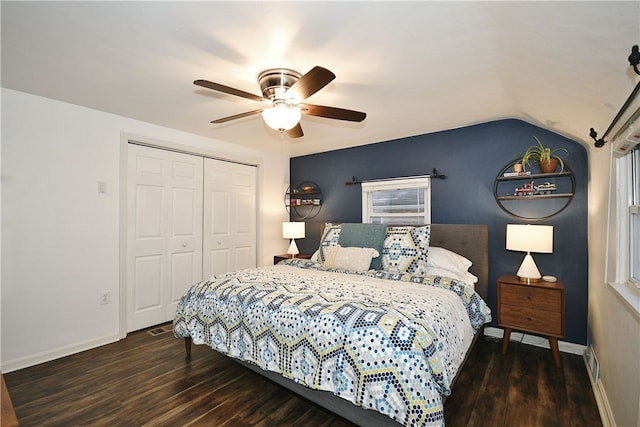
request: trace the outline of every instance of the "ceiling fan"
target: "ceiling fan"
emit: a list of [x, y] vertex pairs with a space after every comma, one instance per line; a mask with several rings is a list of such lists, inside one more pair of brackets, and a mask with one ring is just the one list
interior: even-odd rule
[[211, 123], [217, 124], [261, 113], [266, 123], [272, 128], [281, 132], [286, 132], [289, 137], [296, 138], [304, 135], [299, 122], [302, 114], [348, 121], [361, 122], [366, 118], [366, 113], [352, 110], [304, 103], [302, 101], [314, 94], [331, 82], [336, 76], [326, 68], [316, 66], [304, 75], [290, 69], [282, 68], [268, 69], [259, 74], [258, 81], [263, 97], [251, 93], [206, 80], [195, 80], [194, 84], [203, 87], [228, 94], [237, 96], [267, 104], [261, 108], [211, 121]]

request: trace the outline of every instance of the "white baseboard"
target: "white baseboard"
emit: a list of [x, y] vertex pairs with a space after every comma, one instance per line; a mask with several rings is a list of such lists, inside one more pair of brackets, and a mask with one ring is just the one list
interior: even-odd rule
[[616, 423], [603, 386], [601, 381], [595, 381], [591, 373], [588, 361], [585, 354], [584, 361], [592, 387], [602, 423], [604, 427], [616, 427]]
[[[510, 341], [519, 341], [525, 344], [546, 348], [550, 348], [549, 343], [547, 338], [540, 336], [531, 335], [519, 332], [512, 332], [510, 336]], [[562, 352], [583, 356], [587, 348], [587, 347], [583, 345], [562, 341], [558, 341], [558, 349]], [[496, 338], [502, 338], [504, 334], [503, 328], [489, 327], [485, 327], [485, 335]]]
[[7, 373], [64, 357], [111, 343], [119, 341], [120, 337], [116, 334], [114, 335], [109, 335], [63, 347], [47, 351], [21, 358], [7, 361], [2, 361], [1, 371]]

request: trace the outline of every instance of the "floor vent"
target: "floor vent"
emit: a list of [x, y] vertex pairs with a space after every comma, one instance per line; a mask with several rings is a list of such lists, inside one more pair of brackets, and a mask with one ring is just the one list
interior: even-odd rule
[[587, 361], [590, 375], [594, 384], [599, 381], [600, 370], [600, 366], [593, 348], [590, 344], [587, 351]]
[[153, 336], [156, 336], [172, 331], [172, 328], [169, 326], [163, 326], [165, 327], [160, 327], [152, 329], [151, 329], [147, 332]]

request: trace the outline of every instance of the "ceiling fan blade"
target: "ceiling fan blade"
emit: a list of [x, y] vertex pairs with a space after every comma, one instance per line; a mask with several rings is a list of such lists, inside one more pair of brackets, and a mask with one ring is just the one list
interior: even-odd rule
[[295, 97], [299, 102], [309, 97], [321, 89], [337, 77], [332, 72], [325, 68], [318, 66], [316, 66], [304, 75], [288, 89], [285, 95], [285, 99]]
[[300, 123], [299, 123], [294, 127], [292, 128], [287, 131], [286, 132], [289, 137], [294, 138], [302, 137], [304, 134], [301, 127]]
[[195, 80], [193, 83], [196, 85], [217, 91], [241, 97], [257, 101], [264, 101], [266, 100], [262, 97], [254, 94], [230, 87], [220, 84], [216, 83], [206, 80]]
[[366, 118], [366, 113], [352, 110], [309, 104], [300, 104], [302, 114], [310, 115], [327, 118], [349, 121], [360, 122]]
[[257, 109], [259, 110], [254, 110], [226, 117], [211, 121], [210, 123], [218, 124], [227, 122], [232, 120], [241, 118], [261, 113], [264, 109]]

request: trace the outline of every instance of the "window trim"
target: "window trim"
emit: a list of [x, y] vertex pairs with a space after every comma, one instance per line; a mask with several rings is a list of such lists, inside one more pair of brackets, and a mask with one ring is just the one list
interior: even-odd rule
[[632, 204], [630, 183], [631, 165], [631, 156], [632, 150], [623, 155], [616, 155], [612, 144], [610, 156], [610, 173], [607, 242], [605, 254], [605, 281], [628, 306], [635, 312], [636, 316], [640, 317], [640, 284], [631, 278], [631, 267], [630, 262], [631, 250], [630, 219], [632, 209], [636, 209]]
[[417, 176], [364, 181], [361, 183], [362, 198], [362, 223], [369, 223], [372, 216], [382, 216], [378, 214], [372, 214], [370, 207], [372, 199], [371, 196], [373, 192], [380, 191], [399, 190], [421, 188], [425, 188], [424, 205], [424, 216], [417, 213], [410, 215], [398, 215], [396, 214], [382, 215], [388, 217], [412, 216], [411, 217], [423, 216], [425, 225], [431, 223], [431, 188], [429, 175]]

